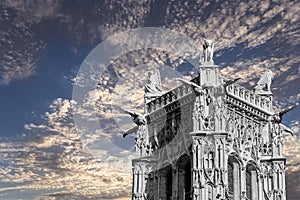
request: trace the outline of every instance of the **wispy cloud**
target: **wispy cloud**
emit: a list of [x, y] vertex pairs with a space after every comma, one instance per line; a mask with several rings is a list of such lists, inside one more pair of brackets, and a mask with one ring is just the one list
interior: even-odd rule
[[[188, 1], [169, 1], [164, 4], [147, 0], [136, 2], [114, 1], [104, 1], [100, 4], [88, 2], [78, 2], [73, 5], [79, 8], [80, 12], [68, 9], [64, 2], [50, 1], [41, 1], [37, 3], [7, 0], [0, 3], [4, 14], [3, 21], [6, 28], [1, 31], [2, 37], [1, 43], [3, 59], [1, 64], [3, 73], [2, 78], [2, 84], [7, 84], [11, 81], [28, 77], [35, 73], [40, 53], [45, 46], [45, 37], [36, 30], [31, 28], [33, 26], [45, 29], [44, 21], [51, 19], [58, 25], [67, 27], [66, 33], [76, 43], [85, 44], [103, 40], [114, 34], [133, 28], [146, 26], [155, 20], [158, 25], [182, 32], [199, 42], [199, 48], [203, 37], [208, 37], [216, 41], [217, 57], [222, 57], [223, 53], [238, 47], [238, 51], [226, 61], [245, 59], [245, 55], [239, 54], [245, 50], [257, 48], [268, 42], [263, 56], [279, 58], [276, 54], [287, 55], [292, 59], [296, 57], [295, 53], [299, 39], [296, 33], [299, 28], [297, 7], [299, 7], [299, 3], [294, 1], [281, 2], [273, 1], [258, 2], [254, 0], [246, 2], [222, 1], [218, 3], [200, 0], [193, 4]], [[154, 13], [158, 10], [161, 14], [154, 17]], [[138, 59], [139, 55], [132, 58]], [[17, 41], [21, 40], [22, 44]]]
[[293, 129], [297, 135], [293, 137], [289, 136], [290, 137], [285, 137], [283, 142], [284, 152], [284, 157], [285, 155], [287, 159], [286, 168], [286, 183], [287, 195], [288, 199], [297, 199], [300, 191], [300, 180], [299, 176], [300, 172], [300, 145], [299, 128], [299, 124], [298, 124], [296, 129], [296, 126], [293, 126]]
[[[41, 195], [52, 197], [63, 197], [67, 198], [74, 197], [85, 199], [95, 198], [100, 199], [119, 199], [123, 197], [128, 197], [131, 189], [131, 180], [130, 159], [124, 159], [122, 154], [119, 158], [110, 154], [109, 149], [99, 147], [99, 151], [103, 152], [101, 157], [96, 157], [87, 150], [80, 139], [80, 136], [76, 133], [74, 125], [71, 118], [71, 107], [72, 101], [57, 99], [50, 106], [51, 112], [46, 112], [44, 116], [46, 123], [41, 125], [29, 124], [25, 126], [28, 133], [21, 135], [19, 139], [9, 140], [1, 139], [0, 147], [1, 163], [2, 161], [0, 177], [2, 183], [12, 184], [17, 185], [14, 187], [1, 185], [1, 194], [11, 190], [26, 190], [30, 189], [39, 191], [48, 191], [48, 193], [42, 192]], [[49, 193], [49, 190], [54, 192]]]
[[[145, 26], [157, 18], [149, 19], [157, 8], [161, 12], [155, 24], [179, 31], [191, 37], [200, 45], [203, 37], [208, 37], [216, 41], [216, 61], [220, 60], [221, 72], [228, 78], [239, 76], [245, 79], [241, 82], [251, 88], [256, 84], [259, 74], [267, 68], [273, 70], [276, 74], [273, 86], [274, 93], [281, 98], [275, 100], [280, 107], [300, 100], [299, 83], [299, 56], [297, 55], [299, 40], [298, 34], [299, 26], [298, 2], [257, 1], [253, 0], [247, 2], [221, 1], [216, 4], [211, 1], [199, 1], [193, 4], [188, 1], [168, 1], [163, 6], [157, 5], [152, 1], [127, 2], [115, 1], [104, 1], [101, 5], [83, 2], [75, 5], [79, 8], [86, 6], [88, 9], [68, 10], [66, 5], [60, 1], [25, 2], [21, 1], [1, 1], [1, 21], [7, 29], [0, 29], [0, 67], [1, 75], [0, 84], [8, 84], [13, 81], [27, 78], [35, 74], [40, 54], [46, 46], [45, 37], [39, 35], [35, 27], [45, 28], [44, 20], [51, 19], [56, 23], [66, 27], [66, 32], [77, 45], [101, 41], [116, 33], [133, 28]], [[118, 113], [111, 113], [110, 103], [124, 106], [139, 112], [143, 112], [143, 87], [146, 76], [139, 66], [149, 62], [148, 69], [154, 69], [156, 64], [168, 64], [176, 68], [185, 61], [182, 57], [158, 50], [140, 50], [122, 55], [112, 63], [111, 70], [101, 77], [89, 77], [99, 81], [99, 88], [87, 94], [83, 107], [76, 107], [76, 101], [58, 98], [51, 105], [43, 117], [46, 123], [40, 124], [25, 124], [26, 134], [22, 134], [16, 139], [1, 138], [0, 147], [0, 174], [2, 194], [12, 190], [40, 190], [40, 199], [52, 198], [79, 199], [121, 199], [130, 196], [131, 185], [130, 157], [123, 159], [122, 149], [107, 149], [106, 145], [101, 139], [105, 138], [109, 143], [119, 132], [130, 127], [130, 118]], [[299, 137], [285, 137], [284, 150], [287, 159], [287, 182], [289, 191], [299, 194], [299, 179], [292, 178], [299, 174]], [[87, 119], [98, 121], [102, 128], [96, 133], [90, 133], [82, 136], [73, 123], [72, 111]], [[299, 135], [299, 122], [294, 121], [290, 127]], [[166, 89], [170, 88], [176, 84], [168, 79]], [[94, 113], [88, 112], [90, 106], [95, 107]], [[94, 153], [88, 149], [89, 145], [93, 145]], [[121, 120], [129, 123], [116, 122], [113, 120]], [[80, 83], [85, 84], [86, 79], [81, 79]], [[291, 85], [296, 89], [290, 90]], [[77, 81], [83, 77], [76, 77]]]

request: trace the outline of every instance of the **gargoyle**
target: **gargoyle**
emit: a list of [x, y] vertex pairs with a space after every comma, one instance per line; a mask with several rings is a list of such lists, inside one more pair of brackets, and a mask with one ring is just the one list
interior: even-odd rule
[[293, 105], [286, 108], [281, 111], [274, 114], [274, 116], [275, 122], [280, 123], [282, 122], [282, 119], [283, 115], [297, 107], [299, 104], [297, 103]]
[[146, 120], [144, 115], [128, 110], [125, 109], [116, 105], [110, 105], [113, 107], [119, 110], [124, 113], [128, 114], [132, 117], [132, 121], [136, 124], [138, 125], [133, 128], [129, 130], [124, 133], [122, 133], [123, 135], [123, 137], [125, 137], [130, 134], [135, 133], [136, 133], [139, 127], [139, 126], [144, 125], [146, 124]]
[[283, 124], [280, 123], [279, 126], [283, 129], [281, 130], [285, 131], [289, 133], [293, 136], [294, 136], [294, 132], [289, 128]]
[[285, 131], [289, 133], [293, 136], [294, 134], [292, 130], [286, 126], [281, 123], [282, 121], [283, 115], [292, 110], [300, 104], [297, 103], [293, 105], [286, 108], [279, 112], [275, 113], [273, 117], [274, 117], [274, 121], [277, 123], [279, 123], [280, 127]]
[[138, 126], [135, 126], [135, 127], [122, 134], [123, 136], [124, 139], [127, 135], [135, 133], [138, 131]]
[[175, 78], [174, 80], [182, 82], [184, 84], [189, 85], [195, 90], [193, 91], [199, 92], [203, 92], [201, 91], [205, 88], [201, 86], [200, 86], [193, 82], [180, 78]]
[[225, 87], [235, 83], [243, 78], [238, 77], [240, 78], [230, 79], [225, 81], [224, 85]]
[[146, 119], [144, 115], [136, 113], [136, 112], [128, 110], [121, 108], [121, 110], [125, 113], [130, 115], [133, 119], [132, 119], [134, 123], [138, 125], [138, 126], [145, 125], [146, 123]]

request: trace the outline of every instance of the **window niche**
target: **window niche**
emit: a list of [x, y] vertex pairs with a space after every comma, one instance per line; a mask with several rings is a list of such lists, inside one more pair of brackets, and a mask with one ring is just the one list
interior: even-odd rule
[[240, 184], [241, 178], [240, 165], [238, 161], [235, 157], [231, 156], [229, 156], [227, 168], [228, 170], [228, 195], [229, 199], [235, 200], [239, 200], [240, 199], [241, 183]]
[[258, 199], [258, 184], [257, 171], [253, 164], [248, 164], [246, 168], [246, 193], [247, 199], [251, 200], [255, 200]]

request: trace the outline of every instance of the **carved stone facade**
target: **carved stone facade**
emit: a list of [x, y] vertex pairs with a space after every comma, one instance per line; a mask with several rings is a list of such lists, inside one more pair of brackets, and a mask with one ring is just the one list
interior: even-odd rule
[[[285, 200], [285, 159], [282, 154], [282, 137], [283, 131], [280, 120], [276, 120], [276, 114], [273, 110], [272, 103], [272, 95], [269, 89], [267, 93], [256, 93], [226, 79], [220, 75], [218, 66], [214, 65], [211, 58], [212, 50], [200, 67], [198, 76], [189, 82], [193, 84], [184, 84], [158, 97], [146, 102], [145, 107], [145, 115], [146, 123], [139, 126], [136, 141], [136, 149], [140, 157], [133, 160], [133, 183], [132, 200], [223, 200], [227, 199], [240, 200]], [[195, 88], [194, 84], [200, 86]]]

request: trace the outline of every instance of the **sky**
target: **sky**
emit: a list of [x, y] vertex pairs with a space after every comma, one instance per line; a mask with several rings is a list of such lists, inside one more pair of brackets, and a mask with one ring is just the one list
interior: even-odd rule
[[[134, 126], [130, 118], [117, 112], [110, 105], [122, 106], [139, 112], [143, 110], [143, 89], [147, 76], [146, 71], [160, 68], [164, 73], [162, 82], [164, 91], [171, 89], [176, 85], [169, 77], [181, 77], [190, 78], [196, 75], [195, 69], [185, 61], [189, 56], [179, 54], [192, 47], [201, 49], [203, 38], [211, 38], [215, 43], [215, 63], [219, 66], [221, 74], [228, 78], [242, 77], [240, 84], [249, 89], [253, 89], [261, 74], [268, 69], [272, 70], [275, 78], [272, 83], [272, 91], [274, 95], [274, 109], [279, 110], [296, 103], [300, 101], [300, 67], [299, 24], [300, 3], [296, 1], [259, 1], [255, 0], [239, 1], [184, 1], [166, 1], [150, 0], [128, 1], [107, 0], [95, 1], [66, 0], [58, 1], [51, 0], [29, 1], [1, 0], [0, 5], [0, 199], [130, 199], [132, 177], [130, 164], [132, 157], [133, 136], [123, 139], [120, 133]], [[289, 200], [297, 199], [300, 195], [300, 108], [298, 107], [284, 116], [283, 123], [294, 131], [294, 136], [285, 135], [283, 139], [285, 155], [287, 159], [286, 172], [287, 196]], [[89, 68], [89, 62], [106, 54], [98, 52], [104, 44], [123, 45], [124, 52], [115, 52], [117, 57], [110, 61], [106, 70], [100, 72], [98, 68]], [[147, 34], [131, 37], [122, 35], [138, 28], [144, 30], [147, 26], [175, 31], [174, 38], [163, 38], [163, 34], [149, 38]], [[132, 41], [149, 45], [153, 48], [129, 49], [130, 45], [138, 45]], [[185, 38], [187, 43], [173, 44], [176, 33]], [[79, 103], [76, 94], [83, 88], [89, 90]], [[84, 119], [84, 124], [91, 123], [96, 127], [84, 127], [78, 119]], [[159, 48], [154, 49], [155, 39], [159, 38]], [[95, 84], [90, 87], [84, 87], [90, 84]]]

